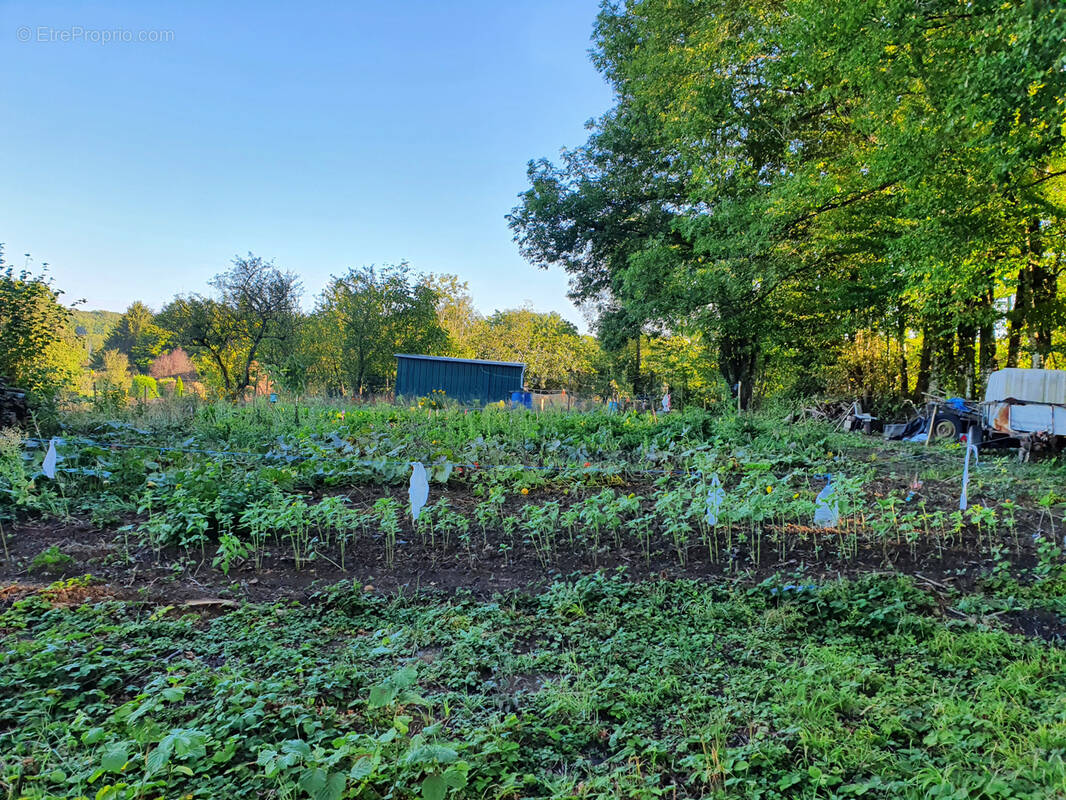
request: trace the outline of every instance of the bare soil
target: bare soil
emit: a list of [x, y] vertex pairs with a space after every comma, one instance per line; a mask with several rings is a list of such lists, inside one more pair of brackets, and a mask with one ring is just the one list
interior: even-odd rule
[[[649, 557], [626, 535], [618, 542], [606, 532], [597, 551], [589, 546], [590, 536], [578, 530], [572, 545], [566, 533], [560, 533], [556, 550], [546, 559], [516, 537], [515, 544], [499, 530], [471, 530], [469, 543], [429, 543], [407, 523], [399, 536], [393, 564], [387, 564], [384, 543], [372, 536], [349, 544], [342, 569], [339, 551], [320, 548], [315, 559], [296, 568], [290, 552], [282, 545], [270, 545], [259, 569], [249, 560], [231, 565], [228, 575], [211, 566], [216, 554], [213, 543], [202, 550], [150, 549], [135, 534], [96, 528], [83, 518], [63, 521], [21, 520], [5, 532], [9, 556], [0, 561], [0, 584], [46, 585], [59, 578], [92, 574], [95, 584], [121, 598], [173, 604], [199, 600], [245, 599], [257, 602], [308, 598], [321, 588], [345, 579], [361, 583], [367, 591], [468, 591], [479, 598], [513, 590], [534, 591], [563, 577], [598, 571], [623, 570], [631, 579], [716, 579], [742, 576], [755, 581], [776, 574], [818, 578], [896, 572], [911, 575], [933, 587], [966, 589], [992, 566], [988, 556], [988, 537], [971, 527], [941, 545], [925, 537], [912, 544], [896, 539], [864, 545], [862, 532], [854, 546], [847, 531], [830, 531], [794, 525], [764, 525], [758, 553], [749, 546], [750, 527], [735, 526], [729, 547], [722, 534], [717, 558], [712, 558], [704, 545], [693, 542], [684, 552], [684, 565], [672, 543], [661, 537], [653, 540]], [[1035, 560], [1031, 534], [1039, 530], [1040, 519], [1019, 513], [1016, 535], [1002, 542], [1015, 566], [1030, 566]], [[359, 487], [347, 493], [349, 501], [362, 506], [388, 494], [405, 504], [405, 493], [395, 487]], [[956, 487], [924, 486], [921, 495], [929, 509], [953, 507]], [[447, 491], [451, 506], [469, 516], [480, 499], [461, 486]], [[33, 569], [33, 559], [52, 546], [71, 558], [70, 563]], [[508, 501], [504, 514], [516, 513], [523, 502], [562, 499], [557, 488]], [[1056, 630], [1061, 621], [1017, 620], [1020, 629]], [[875, 494], [895, 488], [888, 484], [871, 487]], [[857, 545], [857, 552], [841, 553]]]

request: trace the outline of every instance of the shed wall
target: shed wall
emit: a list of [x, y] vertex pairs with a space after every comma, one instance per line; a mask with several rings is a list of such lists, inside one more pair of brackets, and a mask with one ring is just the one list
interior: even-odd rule
[[443, 391], [449, 398], [465, 402], [489, 403], [510, 399], [511, 391], [521, 390], [524, 368], [520, 365], [483, 364], [475, 361], [428, 359], [398, 356], [396, 391], [397, 396], [416, 397], [427, 396], [436, 390]]

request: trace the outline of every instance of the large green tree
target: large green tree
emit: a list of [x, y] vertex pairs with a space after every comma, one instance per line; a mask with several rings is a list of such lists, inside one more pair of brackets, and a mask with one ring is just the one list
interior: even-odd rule
[[577, 388], [591, 372], [596, 345], [592, 338], [580, 335], [576, 327], [555, 312], [540, 313], [527, 309], [515, 309], [496, 312], [483, 323], [475, 338], [475, 353], [478, 358], [522, 363], [526, 364], [526, 381], [531, 387], [545, 389]]
[[325, 379], [326, 386], [341, 391], [365, 392], [387, 388], [395, 376], [395, 353], [443, 354], [448, 345], [448, 335], [441, 325], [436, 312], [440, 294], [427, 277], [414, 274], [407, 262], [398, 264], [379, 268], [372, 266], [350, 269], [345, 275], [333, 277], [320, 296], [312, 328], [321, 339], [315, 347], [319, 357], [311, 368], [311, 374]]
[[83, 351], [75, 340], [70, 311], [59, 302], [62, 292], [55, 288], [46, 274], [35, 274], [28, 269], [16, 271], [12, 265], [4, 262], [2, 247], [0, 247], [0, 376], [31, 391], [36, 400], [45, 401], [54, 397], [62, 388], [70, 386], [81, 365]]
[[158, 325], [152, 312], [143, 302], [135, 301], [125, 311], [103, 344], [103, 348], [116, 350], [127, 355], [132, 365], [145, 375], [149, 370], [153, 360], [164, 352], [171, 338], [171, 333]]
[[213, 379], [221, 395], [233, 401], [241, 399], [256, 377], [255, 371], [259, 363], [282, 363], [286, 351], [296, 340], [300, 319], [299, 301], [302, 289], [296, 275], [279, 269], [272, 263], [250, 253], [246, 258], [236, 257], [229, 270], [216, 276], [211, 285], [217, 290], [214, 298], [195, 294], [177, 297], [163, 309], [156, 321], [174, 334], [174, 343], [198, 357], [208, 377]]
[[[905, 342], [914, 328], [924, 333], [917, 383], [928, 385], [931, 371], [965, 381], [977, 361], [989, 366], [1004, 295], [1014, 295], [1012, 350], [1051, 351], [1059, 312], [1059, 260], [1062, 213], [1046, 189], [1062, 175], [1065, 13], [1060, 3], [1029, 2], [873, 0], [867, 3], [802, 0], [632, 0], [624, 4], [606, 3], [597, 23], [594, 60], [616, 90], [616, 107], [596, 123], [586, 146], [565, 153], [560, 164], [531, 163], [530, 186], [510, 218], [523, 251], [534, 263], [567, 269], [575, 298], [596, 304], [611, 333], [633, 326], [665, 332], [701, 331], [716, 348], [718, 367], [728, 382], [741, 385], [742, 400], [769, 367], [814, 371], [863, 328], [874, 328]], [[900, 347], [902, 384], [909, 384], [904, 345]]]

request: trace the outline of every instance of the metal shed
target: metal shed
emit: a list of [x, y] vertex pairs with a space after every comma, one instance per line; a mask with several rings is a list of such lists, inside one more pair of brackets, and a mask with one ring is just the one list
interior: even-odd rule
[[523, 389], [525, 363], [516, 363], [408, 354], [397, 354], [396, 397], [419, 397], [428, 396], [435, 390], [443, 391], [449, 398], [464, 402], [478, 402], [485, 404], [511, 399], [511, 393]]

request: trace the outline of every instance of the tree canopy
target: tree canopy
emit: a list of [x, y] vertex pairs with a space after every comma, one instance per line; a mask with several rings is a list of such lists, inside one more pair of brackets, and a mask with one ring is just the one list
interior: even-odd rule
[[300, 317], [299, 300], [302, 288], [295, 274], [282, 271], [269, 262], [250, 253], [246, 258], [236, 257], [229, 271], [220, 274], [211, 282], [217, 293], [214, 299], [195, 294], [176, 298], [159, 315], [159, 323], [173, 332], [173, 341], [199, 358], [201, 366], [210, 371], [220, 383], [225, 396], [233, 400], [239, 399], [253, 383], [253, 371], [260, 358], [270, 359], [280, 355], [287, 343], [294, 341]]
[[[632, 0], [624, 4], [605, 3], [596, 27], [594, 61], [616, 90], [616, 106], [594, 124], [587, 144], [564, 153], [559, 163], [530, 162], [530, 186], [509, 218], [523, 252], [538, 266], [559, 266], [571, 275], [572, 296], [597, 311], [601, 333], [619, 339], [644, 331], [700, 332], [716, 347], [719, 370], [747, 402], [754, 381], [771, 369], [809, 375], [862, 329], [875, 329], [897, 340], [902, 390], [925, 390], [933, 377], [959, 388], [996, 364], [1017, 363], [1024, 349], [1038, 365], [1060, 349], [1051, 333], [1063, 324], [1060, 283], [1064, 208], [1062, 201], [1066, 10], [1056, 3], [939, 0], [918, 4], [904, 0], [751, 3], [738, 0]], [[907, 369], [907, 346], [915, 332], [922, 336], [917, 371]], [[1005, 359], [995, 352], [995, 326], [1007, 324], [1011, 332]]]
[[48, 401], [63, 386], [72, 382], [81, 365], [83, 352], [76, 342], [69, 309], [60, 304], [61, 291], [55, 289], [45, 273], [36, 274], [28, 269], [16, 271], [12, 264], [3, 262], [3, 250], [0, 246], [0, 376], [31, 391], [37, 401]]

